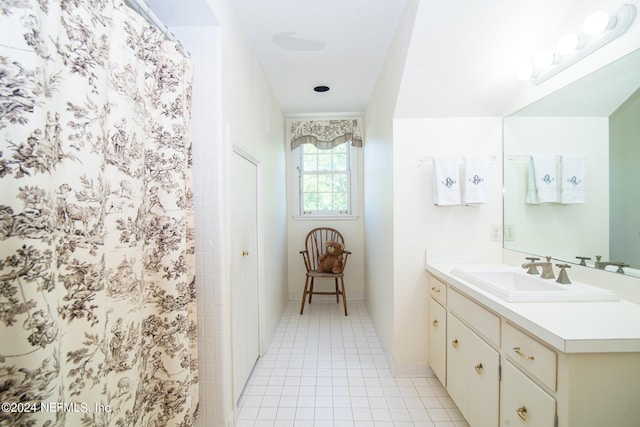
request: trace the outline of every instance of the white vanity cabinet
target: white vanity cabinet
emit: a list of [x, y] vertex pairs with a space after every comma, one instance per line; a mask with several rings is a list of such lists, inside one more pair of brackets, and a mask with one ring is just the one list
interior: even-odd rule
[[433, 298], [429, 298], [429, 334], [428, 338], [429, 348], [429, 362], [432, 369], [440, 381], [444, 384], [446, 383], [446, 340], [447, 320], [446, 309]]
[[[463, 286], [446, 284], [446, 274], [437, 278], [430, 273], [429, 322], [437, 321], [438, 329], [431, 324], [429, 330], [429, 362], [471, 427], [600, 427], [604, 426], [627, 427], [640, 427], [640, 351], [612, 351], [602, 346], [602, 342], [594, 341], [596, 351], [564, 351], [530, 331], [519, 323], [522, 315], [510, 311], [516, 310], [482, 298], [481, 294], [466, 291]], [[568, 309], [568, 305], [541, 307], [544, 316], [554, 316], [555, 307]], [[624, 311], [626, 306], [611, 306], [611, 314], [621, 310], [625, 313], [623, 320], [638, 319]], [[596, 306], [581, 305], [576, 310], [597, 310]], [[580, 345], [589, 345], [586, 331]], [[446, 323], [446, 332], [441, 328]], [[570, 313], [565, 317], [571, 321]]]
[[[430, 308], [435, 308], [435, 317], [441, 318], [446, 315], [446, 335], [440, 327], [439, 331], [431, 325], [429, 341], [430, 345], [429, 353], [431, 365], [439, 379], [445, 384], [449, 393], [461, 412], [473, 427], [494, 427], [498, 425], [499, 411], [499, 352], [493, 347], [499, 345], [500, 318], [481, 307], [454, 290], [439, 288], [443, 283], [433, 277], [432, 282], [437, 281], [435, 286], [440, 289], [439, 295], [446, 295], [448, 311], [431, 297]], [[446, 366], [446, 375], [437, 374]], [[431, 348], [432, 344], [439, 348]]]

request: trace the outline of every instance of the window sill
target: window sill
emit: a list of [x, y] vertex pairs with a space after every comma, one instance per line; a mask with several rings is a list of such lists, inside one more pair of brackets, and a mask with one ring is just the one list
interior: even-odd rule
[[327, 215], [308, 215], [304, 216], [293, 216], [292, 219], [296, 221], [354, 221], [359, 219], [359, 215], [333, 215], [335, 216]]

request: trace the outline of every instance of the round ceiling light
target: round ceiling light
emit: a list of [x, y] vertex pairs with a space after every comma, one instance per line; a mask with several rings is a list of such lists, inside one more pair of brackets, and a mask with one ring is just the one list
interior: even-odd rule
[[327, 86], [321, 85], [319, 86], [315, 86], [313, 90], [320, 93], [329, 91], [331, 89]]

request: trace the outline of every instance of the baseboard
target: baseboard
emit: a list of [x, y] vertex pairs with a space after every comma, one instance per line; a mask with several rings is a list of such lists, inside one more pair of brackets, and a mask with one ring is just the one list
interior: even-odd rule
[[393, 368], [393, 377], [435, 377], [435, 374], [427, 362], [423, 363], [394, 363]]

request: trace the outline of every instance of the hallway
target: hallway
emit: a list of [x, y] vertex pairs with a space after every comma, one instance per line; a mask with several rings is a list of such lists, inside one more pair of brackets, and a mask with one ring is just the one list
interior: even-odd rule
[[238, 411], [238, 427], [259, 426], [377, 426], [469, 427], [436, 378], [393, 378], [374, 328], [363, 301], [349, 301], [349, 317], [343, 315], [342, 306], [329, 298], [316, 298], [311, 305], [307, 304], [303, 316], [299, 315], [300, 302], [290, 301], [281, 319], [270, 347], [263, 358], [258, 361], [240, 399]]

